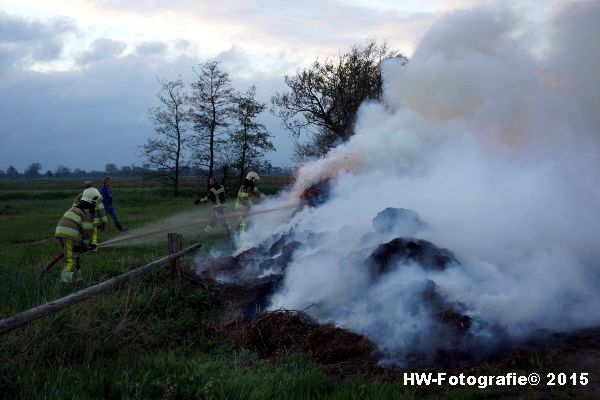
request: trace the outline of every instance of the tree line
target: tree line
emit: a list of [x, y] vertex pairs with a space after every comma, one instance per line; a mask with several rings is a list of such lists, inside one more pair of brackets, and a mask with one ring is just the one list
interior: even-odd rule
[[11, 165], [5, 170], [0, 170], [0, 179], [42, 179], [71, 178], [100, 178], [107, 175], [118, 177], [142, 177], [146, 175], [149, 165], [139, 166], [133, 164], [129, 166], [125, 165], [119, 168], [116, 164], [110, 163], [106, 165], [104, 170], [88, 170], [77, 168], [72, 168], [62, 165], [57, 166], [54, 170], [47, 169], [44, 173], [41, 163], [36, 162], [30, 164], [21, 174], [16, 167]]
[[[42, 168], [42, 163], [32, 163], [22, 172], [12, 165], [5, 170], [0, 170], [0, 180], [35, 179], [64, 179], [93, 178], [100, 179], [107, 175], [112, 177], [127, 178], [145, 178], [152, 177], [157, 173], [147, 164], [140, 166], [133, 164], [119, 167], [113, 163], [106, 164], [104, 170], [86, 170], [78, 168], [72, 168], [60, 165], [53, 170], [48, 169], [44, 172]], [[275, 176], [292, 175], [292, 169], [288, 167], [281, 167], [265, 165], [257, 172]], [[181, 170], [181, 177], [196, 177], [204, 175], [205, 171], [199, 168], [192, 168], [184, 165]]]
[[[252, 85], [245, 94], [234, 91], [228, 74], [221, 70], [218, 62], [209, 62], [194, 68], [196, 79], [187, 87], [180, 78], [174, 81], [159, 79], [158, 106], [149, 109], [149, 116], [155, 127], [156, 136], [150, 139], [141, 147], [141, 154], [156, 171], [155, 176], [172, 185], [177, 196], [182, 167], [190, 166], [204, 170], [207, 181], [210, 176], [221, 175], [223, 182], [231, 174], [235, 174], [240, 181], [250, 169], [260, 169], [269, 163], [263, 159], [266, 152], [275, 150], [271, 140], [272, 136], [258, 120], [259, 115], [266, 110], [266, 104], [256, 101], [256, 88]], [[347, 140], [354, 134], [353, 127], [359, 106], [365, 101], [380, 101], [382, 94], [381, 62], [392, 57], [403, 63], [409, 61], [401, 53], [373, 40], [353, 46], [349, 51], [337, 57], [313, 62], [310, 66], [284, 78], [288, 90], [272, 95], [269, 112], [281, 119], [282, 124], [289, 132], [294, 143], [294, 161], [324, 156], [332, 147]]]

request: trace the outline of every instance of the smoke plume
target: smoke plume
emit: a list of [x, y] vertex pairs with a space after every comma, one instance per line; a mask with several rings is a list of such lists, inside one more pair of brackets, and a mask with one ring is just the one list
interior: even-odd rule
[[[424, 303], [418, 294], [426, 282], [433, 282], [446, 299], [463, 303], [474, 322], [475, 342], [497, 341], [499, 330], [515, 341], [541, 330], [568, 330], [600, 324], [600, 163], [600, 41], [600, 2], [583, 1], [566, 4], [545, 28], [544, 49], [534, 53], [527, 21], [509, 9], [489, 8], [456, 12], [442, 19], [425, 35], [407, 66], [389, 60], [383, 63], [384, 97], [381, 102], [364, 104], [359, 111], [354, 138], [331, 151], [326, 158], [304, 165], [292, 190], [262, 207], [269, 208], [295, 197], [306, 186], [334, 176], [331, 198], [325, 204], [293, 214], [284, 211], [276, 218], [258, 218], [252, 229], [241, 237], [240, 249], [261, 242], [276, 232], [310, 232], [318, 238], [316, 245], [297, 250], [280, 289], [272, 299], [271, 308], [305, 309], [318, 320], [331, 321], [366, 335], [376, 342], [385, 359], [407, 360], [399, 354], [442, 347], [443, 338], [433, 336], [432, 322], [417, 311]], [[378, 281], [370, 282], [363, 261], [375, 244], [394, 237], [373, 230], [372, 221], [377, 213], [390, 206], [414, 210], [427, 225], [415, 235], [399, 225], [395, 234], [412, 235], [453, 251], [461, 264], [443, 271], [427, 271], [410, 264], [394, 270]]]

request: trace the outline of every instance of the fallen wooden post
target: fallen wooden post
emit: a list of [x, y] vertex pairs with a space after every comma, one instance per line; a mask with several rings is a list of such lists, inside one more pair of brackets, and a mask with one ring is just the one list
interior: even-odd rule
[[84, 289], [48, 303], [32, 308], [0, 321], [0, 334], [9, 332], [27, 323], [58, 311], [71, 305], [85, 300], [95, 295], [122, 284], [153, 270], [166, 265], [175, 260], [201, 247], [201, 243], [197, 243], [184, 249], [143, 266], [88, 288]]

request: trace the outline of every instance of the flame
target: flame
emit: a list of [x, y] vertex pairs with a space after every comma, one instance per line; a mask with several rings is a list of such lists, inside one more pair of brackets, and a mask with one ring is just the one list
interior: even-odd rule
[[303, 192], [302, 197], [312, 197], [316, 195], [317, 193], [315, 189], [313, 188], [308, 188]]
[[342, 172], [349, 172], [354, 173], [363, 170], [363, 161], [358, 153], [349, 151], [342, 154], [338, 154], [329, 158], [324, 158], [309, 164], [304, 165], [295, 172], [295, 181], [293, 191], [300, 197], [303, 192], [322, 181], [335, 178]]
[[250, 255], [250, 250], [246, 250], [242, 252], [241, 251], [240, 256], [245, 257], [251, 256]]

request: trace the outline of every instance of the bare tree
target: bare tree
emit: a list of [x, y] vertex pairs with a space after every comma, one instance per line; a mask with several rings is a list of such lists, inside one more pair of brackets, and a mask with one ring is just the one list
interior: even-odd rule
[[143, 156], [154, 169], [152, 175], [161, 179], [173, 185], [174, 195], [178, 197], [179, 191], [180, 174], [184, 156], [184, 147], [188, 139], [185, 133], [187, 129], [188, 116], [185, 110], [186, 98], [183, 81], [179, 78], [174, 81], [157, 79], [161, 87], [157, 95], [160, 105], [149, 109], [149, 116], [155, 127], [155, 133], [160, 137], [148, 140], [147, 144], [141, 146]]
[[189, 101], [191, 108], [190, 113], [192, 118], [195, 135], [190, 143], [194, 159], [196, 163], [208, 169], [207, 184], [209, 177], [213, 175], [219, 154], [220, 147], [223, 143], [222, 136], [229, 124], [229, 120], [233, 106], [233, 92], [230, 79], [227, 73], [220, 70], [218, 62], [211, 62], [200, 65], [195, 71], [198, 80], [192, 83], [192, 91]]
[[40, 173], [41, 168], [42, 168], [40, 163], [33, 163], [28, 166], [23, 175], [26, 178], [38, 178], [41, 176]]
[[240, 183], [250, 167], [260, 167], [261, 162], [265, 152], [276, 150], [270, 139], [272, 136], [267, 131], [264, 125], [259, 123], [257, 120], [258, 115], [264, 111], [266, 105], [255, 100], [256, 87], [252, 85], [246, 93], [236, 96], [235, 101], [234, 115], [235, 123], [230, 133], [230, 145], [233, 151], [234, 166], [239, 170]]
[[119, 169], [116, 164], [112, 163], [109, 163], [105, 165], [105, 172], [109, 175], [116, 175], [119, 171]]
[[7, 169], [6, 171], [6, 175], [8, 179], [17, 179], [21, 176], [20, 175], [18, 171], [14, 166], [10, 165]]
[[[369, 40], [365, 44], [353, 46], [350, 51], [340, 56], [336, 59], [316, 60], [310, 68], [299, 71], [294, 75], [284, 77], [290, 91], [276, 94], [271, 100], [271, 112], [281, 118], [283, 124], [291, 133], [296, 142], [296, 159], [323, 155], [338, 142], [348, 140], [353, 133], [353, 128], [356, 113], [361, 103], [366, 100], [379, 100], [382, 92], [382, 82], [380, 64], [385, 58], [396, 57], [406, 63], [407, 58], [395, 50], [390, 50], [386, 43], [379, 45], [375, 40]], [[308, 134], [308, 141], [301, 142], [302, 133]]]
[[71, 170], [70, 168], [63, 165], [58, 165], [56, 168], [55, 172], [55, 176], [61, 178], [66, 178], [70, 176], [71, 174]]

